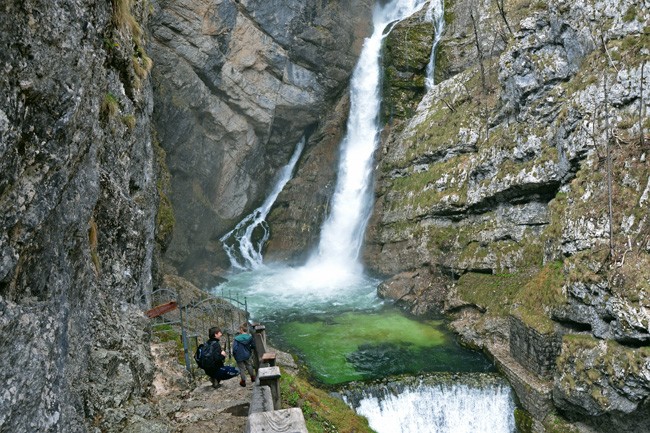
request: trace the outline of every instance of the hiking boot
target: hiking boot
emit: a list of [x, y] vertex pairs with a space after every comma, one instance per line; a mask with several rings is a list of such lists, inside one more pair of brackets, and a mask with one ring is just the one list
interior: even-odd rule
[[220, 381], [216, 379], [212, 378], [211, 379], [212, 387], [216, 389], [217, 388], [221, 387]]
[[243, 380], [240, 380], [239, 384], [241, 385], [239, 386], [245, 387], [246, 385], [246, 384], [245, 380], [241, 379]]
[[251, 380], [254, 384], [256, 381], [256, 376], [254, 375], [251, 376]]

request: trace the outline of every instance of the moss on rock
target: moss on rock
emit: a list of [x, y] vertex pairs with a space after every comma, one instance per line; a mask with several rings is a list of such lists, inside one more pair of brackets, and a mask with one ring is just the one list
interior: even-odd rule
[[547, 264], [535, 275], [530, 279], [519, 293], [515, 301], [517, 306], [513, 313], [518, 317], [528, 326], [543, 334], [549, 334], [554, 332], [553, 322], [549, 317], [549, 313], [550, 309], [565, 302], [566, 298], [563, 291], [563, 287], [565, 279], [562, 262], [556, 261]]
[[433, 24], [422, 20], [421, 16], [417, 16], [398, 23], [385, 40], [383, 52], [384, 75], [383, 84], [382, 121], [387, 122], [393, 119], [404, 119], [412, 115], [425, 90], [426, 67], [430, 57], [434, 31]]
[[469, 272], [461, 276], [457, 284], [458, 293], [462, 300], [476, 305], [485, 310], [490, 314], [502, 317], [508, 316], [510, 306], [518, 294], [529, 277], [524, 274], [485, 274], [473, 272]]
[[591, 415], [599, 415], [612, 410], [631, 411], [647, 397], [650, 384], [647, 374], [650, 363], [650, 347], [632, 347], [624, 346], [612, 340], [599, 340], [590, 335], [565, 335], [562, 344], [562, 351], [557, 360], [558, 373], [555, 381], [559, 396], [568, 402], [577, 403], [587, 408]]

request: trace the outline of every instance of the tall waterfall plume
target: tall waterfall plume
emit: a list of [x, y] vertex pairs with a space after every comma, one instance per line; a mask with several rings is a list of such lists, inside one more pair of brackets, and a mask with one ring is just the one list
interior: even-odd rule
[[[380, 57], [383, 40], [395, 24], [424, 8], [428, 0], [391, 0], [382, 5], [377, 4], [373, 12], [373, 33], [365, 41], [350, 83], [350, 106], [346, 134], [341, 143], [337, 182], [330, 205], [330, 214], [322, 225], [320, 238], [318, 246], [304, 266], [285, 268], [280, 265], [265, 266], [263, 272], [245, 277], [230, 276], [229, 280], [235, 285], [238, 279], [245, 279], [249, 296], [267, 296], [272, 291], [278, 304], [331, 302], [334, 298], [336, 305], [375, 304], [377, 281], [365, 275], [358, 259], [366, 227], [372, 210], [374, 153], [379, 145], [379, 112], [381, 103], [380, 84], [381, 74]], [[243, 239], [235, 246], [230, 247], [229, 253], [234, 269], [257, 269], [262, 263], [260, 251], [261, 243], [252, 244], [250, 235], [255, 228], [247, 229], [248, 234], [242, 237], [244, 227], [261, 218], [256, 211], [239, 224], [232, 232], [225, 235], [223, 241], [230, 238]]]
[[[222, 244], [230, 260], [232, 267], [240, 270], [255, 269], [261, 266], [263, 262], [262, 249], [269, 236], [269, 230], [265, 219], [279, 194], [292, 176], [293, 170], [303, 150], [305, 143], [304, 135], [296, 146], [289, 162], [279, 172], [274, 187], [261, 206], [256, 209], [237, 224], [235, 228], [220, 238]], [[254, 241], [254, 233], [259, 237]]]
[[406, 18], [422, 8], [427, 0], [393, 0], [382, 6], [376, 6], [373, 17], [373, 34], [366, 39], [358, 62], [352, 77], [350, 95], [351, 104], [347, 127], [347, 133], [341, 144], [337, 184], [333, 195], [330, 214], [322, 226], [320, 241], [317, 250], [306, 266], [311, 273], [316, 272], [324, 278], [343, 278], [358, 274], [362, 270], [358, 260], [365, 230], [372, 208], [373, 155], [378, 145], [380, 128], [378, 118], [381, 101], [380, 88], [380, 54], [383, 40], [394, 24]]

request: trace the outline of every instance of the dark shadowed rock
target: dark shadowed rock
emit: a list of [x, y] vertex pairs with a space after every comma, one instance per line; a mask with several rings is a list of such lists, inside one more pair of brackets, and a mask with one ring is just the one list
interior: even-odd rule
[[[231, 1], [184, 0], [177, 2], [156, 2], [152, 21], [152, 56], [157, 66], [154, 73], [156, 107], [154, 118], [161, 144], [165, 148], [172, 179], [172, 201], [176, 216], [176, 225], [166, 257], [180, 272], [203, 286], [192, 274], [198, 269], [228, 267], [229, 263], [218, 239], [265, 198], [275, 173], [287, 162], [301, 135], [315, 127], [330, 128], [323, 123], [345, 87], [368, 27], [369, 4], [361, 0], [343, 2], [299, 1]], [[318, 168], [332, 176], [328, 166]], [[323, 185], [310, 185], [312, 192]]]

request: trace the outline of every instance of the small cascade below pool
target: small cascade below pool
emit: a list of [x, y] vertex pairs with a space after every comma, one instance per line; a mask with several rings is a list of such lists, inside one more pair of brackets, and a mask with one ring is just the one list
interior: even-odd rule
[[516, 432], [514, 416], [515, 403], [512, 391], [503, 379], [493, 374], [473, 373], [474, 374], [429, 375], [419, 379], [409, 378], [377, 385], [366, 386], [359, 390], [346, 390], [341, 392], [343, 398], [356, 412], [369, 420], [370, 427], [378, 433], [511, 433]]

